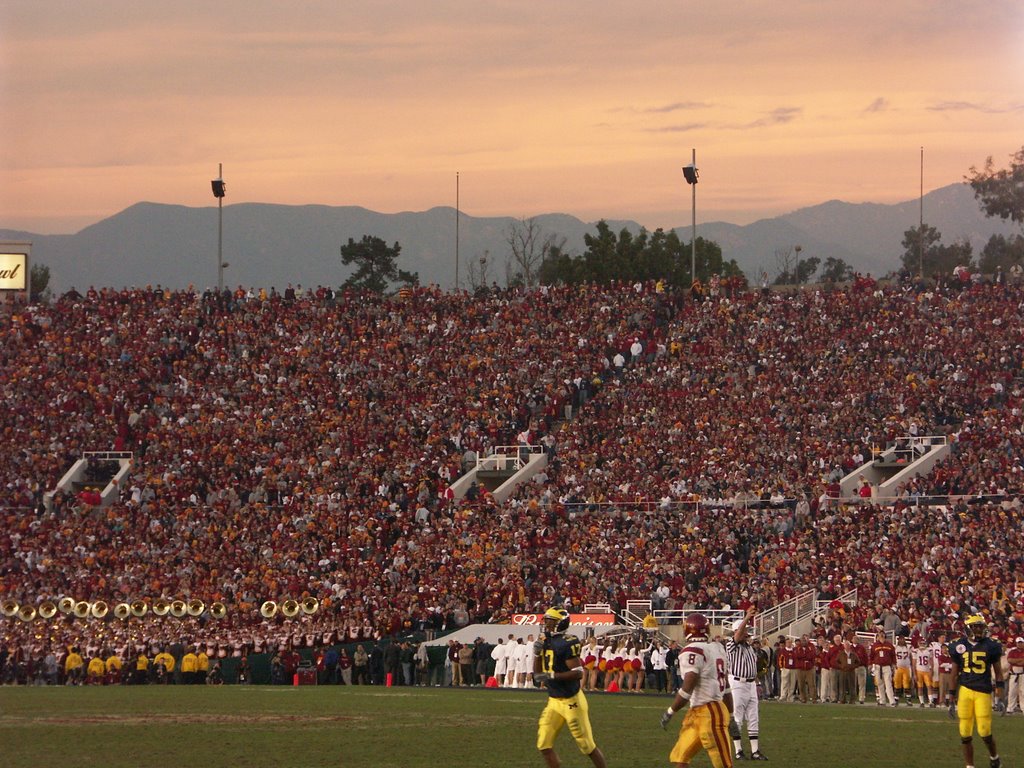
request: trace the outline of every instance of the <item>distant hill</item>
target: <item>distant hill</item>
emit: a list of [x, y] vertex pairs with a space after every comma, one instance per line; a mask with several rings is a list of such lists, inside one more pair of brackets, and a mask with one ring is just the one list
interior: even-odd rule
[[[339, 247], [351, 238], [373, 235], [402, 246], [400, 267], [418, 272], [422, 283], [436, 283], [450, 289], [455, 279], [456, 211], [444, 206], [425, 211], [382, 214], [359, 207], [294, 206], [242, 203], [223, 207], [225, 282], [231, 286], [339, 285], [351, 271], [340, 263]], [[195, 208], [142, 202], [71, 235], [44, 235], [0, 229], [0, 240], [27, 240], [33, 242], [33, 261], [50, 267], [52, 288], [60, 292], [72, 287], [161, 285], [177, 289], [193, 285], [200, 289], [216, 284], [217, 208]], [[833, 201], [743, 226], [720, 222], [698, 223], [698, 236], [719, 242], [726, 259], [734, 259], [753, 278], [763, 269], [774, 275], [777, 270], [775, 253], [800, 244], [803, 257], [840, 257], [857, 270], [880, 275], [898, 268], [903, 232], [918, 224], [918, 199], [894, 205], [856, 204]], [[1016, 232], [1015, 227], [983, 216], [968, 185], [955, 184], [930, 192], [924, 199], [925, 222], [940, 230], [945, 244], [966, 236], [978, 253], [992, 234]], [[468, 262], [488, 254], [492, 276], [502, 283], [508, 248], [504, 237], [515, 217], [473, 217], [463, 213], [459, 220], [459, 272], [465, 285]], [[583, 252], [585, 234], [595, 232], [596, 222], [586, 222], [562, 213], [534, 217], [544, 232], [564, 236], [570, 252]], [[637, 222], [608, 220], [613, 230], [641, 230]], [[690, 241], [690, 225], [685, 223], [676, 229], [683, 241]]]

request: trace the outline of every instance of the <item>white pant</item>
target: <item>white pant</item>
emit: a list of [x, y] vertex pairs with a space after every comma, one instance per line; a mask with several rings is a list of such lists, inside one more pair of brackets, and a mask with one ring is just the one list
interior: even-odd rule
[[796, 685], [796, 677], [794, 669], [782, 668], [780, 671], [780, 689], [779, 698], [783, 701], [789, 701], [793, 700], [793, 696]]
[[885, 666], [874, 665], [872, 667], [878, 700], [881, 704], [895, 704], [896, 702], [893, 687], [893, 668], [887, 665]]
[[1010, 673], [1008, 676], [1009, 681], [1008, 685], [1007, 712], [1011, 712], [1024, 711], [1024, 684], [1021, 683], [1024, 681], [1024, 673]]
[[733, 711], [733, 716], [737, 724], [741, 726], [746, 723], [748, 735], [755, 737], [759, 735], [759, 706], [756, 682], [748, 682], [730, 675], [730, 683], [734, 706]]

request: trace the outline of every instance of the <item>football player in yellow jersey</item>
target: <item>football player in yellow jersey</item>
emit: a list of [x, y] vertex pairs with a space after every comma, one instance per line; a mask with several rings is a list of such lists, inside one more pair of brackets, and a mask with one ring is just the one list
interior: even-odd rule
[[538, 685], [546, 685], [549, 695], [547, 704], [540, 717], [538, 726], [537, 747], [549, 768], [559, 768], [560, 762], [553, 748], [556, 737], [563, 727], [567, 726], [581, 752], [589, 757], [596, 768], [606, 768], [606, 761], [592, 734], [587, 700], [580, 684], [584, 670], [580, 657], [581, 643], [575, 635], [565, 633], [570, 621], [568, 612], [559, 608], [549, 608], [544, 615], [545, 634], [535, 643], [534, 682]]
[[968, 768], [974, 767], [973, 734], [975, 726], [989, 753], [990, 768], [1001, 768], [1001, 762], [992, 733], [993, 687], [998, 698], [1001, 694], [1003, 686], [1001, 666], [1002, 648], [999, 643], [988, 636], [987, 623], [982, 615], [974, 613], [965, 620], [965, 636], [950, 644], [949, 651], [958, 675], [957, 715], [965, 763]]

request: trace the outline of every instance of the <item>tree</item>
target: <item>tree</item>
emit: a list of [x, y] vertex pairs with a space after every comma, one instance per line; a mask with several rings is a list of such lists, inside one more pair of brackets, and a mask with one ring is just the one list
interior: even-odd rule
[[799, 255], [802, 249], [798, 246], [790, 249], [776, 249], [775, 256], [777, 271], [777, 275], [774, 281], [775, 285], [806, 284], [817, 270], [820, 263], [820, 257], [808, 257], [800, 260]]
[[510, 248], [509, 267], [509, 284], [519, 283], [529, 289], [539, 282], [539, 272], [544, 261], [556, 249], [560, 251], [565, 246], [566, 238], [553, 235], [544, 235], [543, 230], [535, 218], [523, 219], [511, 223], [506, 232], [506, 241]]
[[48, 266], [41, 264], [33, 264], [30, 271], [30, 294], [34, 301], [48, 301], [51, 294], [49, 290], [50, 270]]
[[901, 260], [904, 269], [911, 274], [918, 274], [923, 270], [925, 274], [938, 271], [934, 263], [937, 247], [941, 240], [941, 235], [935, 227], [924, 223], [921, 228], [914, 227], [905, 231], [902, 245], [905, 250]]
[[469, 260], [468, 269], [468, 279], [471, 292], [476, 294], [487, 289], [491, 280], [489, 274], [490, 267], [492, 266], [492, 261], [489, 256], [489, 252], [485, 250], [483, 254], [477, 258]]
[[979, 268], [982, 273], [993, 273], [998, 265], [1006, 269], [1014, 264], [1024, 263], [1024, 236], [1017, 235], [1008, 239], [1002, 235], [993, 235], [986, 244], [979, 260]]
[[826, 257], [820, 280], [825, 283], [840, 283], [849, 280], [853, 277], [854, 271], [850, 265], [840, 258], [830, 257]]
[[359, 243], [349, 238], [347, 245], [341, 246], [340, 251], [342, 263], [347, 266], [353, 264], [357, 265], [355, 272], [343, 283], [343, 287], [382, 293], [387, 289], [390, 283], [399, 283], [407, 285], [418, 285], [418, 275], [399, 269], [396, 263], [400, 254], [401, 248], [398, 242], [389, 248], [384, 240], [378, 237], [364, 235]]
[[1012, 155], [1009, 169], [995, 170], [992, 156], [988, 157], [982, 171], [972, 166], [969, 174], [966, 178], [986, 215], [990, 217], [997, 216], [1004, 220], [1008, 219], [1024, 226], [1024, 146]]
[[[550, 248], [538, 272], [541, 284], [575, 284], [585, 282], [604, 284], [614, 281], [636, 282], [641, 281], [662, 280], [677, 287], [690, 288], [691, 282], [691, 244], [681, 242], [676, 232], [657, 229], [653, 233], [643, 229], [636, 235], [624, 228], [617, 234], [612, 231], [606, 221], [602, 220], [597, 223], [597, 233], [584, 235], [586, 250], [581, 256], [573, 256], [563, 251], [563, 246], [557, 243]], [[729, 277], [743, 275], [735, 260], [724, 261], [719, 244], [697, 237], [696, 244], [696, 264], [698, 277], [705, 283], [713, 273]]]

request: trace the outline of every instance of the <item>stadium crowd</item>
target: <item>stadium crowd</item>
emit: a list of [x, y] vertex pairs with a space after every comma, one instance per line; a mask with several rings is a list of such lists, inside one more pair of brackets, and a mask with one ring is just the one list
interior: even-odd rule
[[[845, 610], [843, 629], [868, 628], [889, 610], [912, 625], [947, 624], [965, 607], [985, 609], [998, 630], [1020, 635], [1021, 493], [1022, 292], [1017, 286], [957, 286], [931, 292], [858, 280], [852, 288], [783, 294], [733, 290], [701, 300], [651, 284], [511, 290], [473, 297], [424, 288], [385, 298], [297, 290], [213, 292], [93, 289], [1, 318], [0, 391], [11, 406], [0, 414], [7, 451], [0, 455], [0, 598], [31, 604], [65, 595], [114, 603], [177, 597], [226, 602], [228, 618], [4, 621], [5, 645], [159, 647], [186, 637], [199, 639], [211, 657], [282, 647], [376, 640], [414, 630], [435, 632], [477, 621], [499, 622], [544, 606], [655, 597], [660, 606], [739, 607], [751, 599], [768, 606], [810, 587], [832, 597], [856, 589], [859, 601]], [[953, 442], [952, 459], [902, 487], [896, 499], [837, 500], [837, 481], [898, 436], [944, 434]], [[456, 501], [448, 488], [473, 458], [500, 444], [543, 443], [552, 459], [548, 469], [501, 506], [485, 494]], [[90, 491], [58, 493], [47, 508], [44, 495], [86, 450], [132, 450], [133, 467], [114, 504], [101, 507]], [[319, 598], [321, 611], [289, 621], [260, 617], [263, 600]]]

